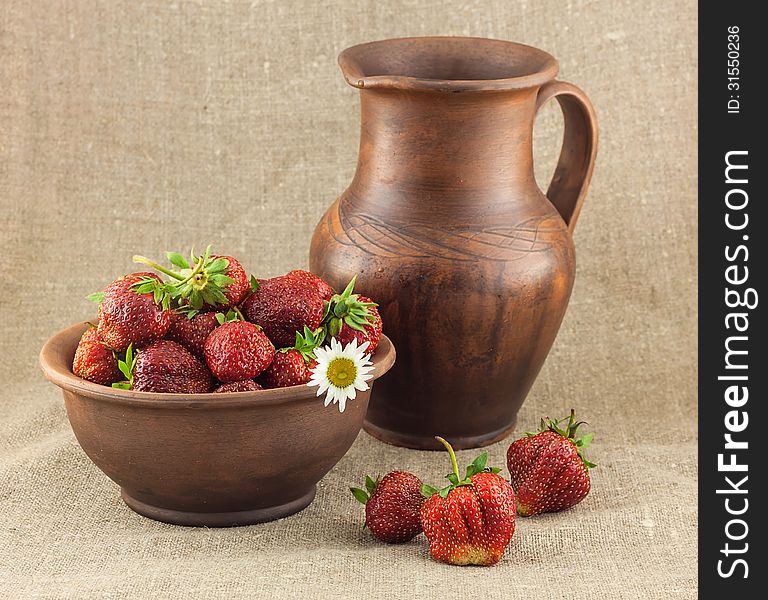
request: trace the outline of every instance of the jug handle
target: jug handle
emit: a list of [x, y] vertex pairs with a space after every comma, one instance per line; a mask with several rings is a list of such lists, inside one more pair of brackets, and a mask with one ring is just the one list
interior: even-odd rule
[[536, 112], [551, 98], [557, 98], [562, 110], [564, 119], [564, 137], [558, 163], [546, 194], [547, 197], [560, 214], [568, 227], [569, 232], [573, 233], [592, 175], [597, 149], [598, 130], [595, 112], [591, 103], [583, 91], [570, 83], [554, 80], [543, 85], [539, 90], [536, 102]]

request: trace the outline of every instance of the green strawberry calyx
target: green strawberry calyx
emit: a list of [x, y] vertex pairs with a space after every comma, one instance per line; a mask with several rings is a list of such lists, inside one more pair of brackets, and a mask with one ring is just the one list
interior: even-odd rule
[[118, 367], [122, 374], [126, 377], [126, 381], [112, 383], [113, 388], [129, 390], [133, 388], [134, 378], [133, 372], [138, 356], [138, 352], [134, 353], [133, 348], [131, 343], [126, 350], [125, 356], [125, 360], [118, 360]]
[[451, 445], [442, 437], [437, 436], [434, 438], [444, 445], [450, 456], [453, 472], [446, 476], [450, 484], [442, 488], [436, 488], [427, 484], [421, 485], [421, 495], [428, 498], [438, 493], [441, 498], [446, 498], [453, 489], [463, 486], [472, 486], [471, 476], [485, 472], [494, 474], [500, 472], [500, 468], [495, 468], [487, 467], [487, 451], [480, 454], [466, 469], [465, 478], [461, 478], [455, 453]]
[[167, 259], [180, 270], [171, 270], [145, 257], [137, 255], [132, 257], [134, 262], [146, 265], [176, 280], [172, 282], [161, 282], [149, 277], [144, 277], [131, 288], [137, 293], [153, 293], [155, 300], [166, 309], [174, 302], [180, 306], [187, 306], [185, 311], [191, 319], [206, 305], [213, 306], [229, 304], [223, 290], [235, 281], [227, 275], [229, 262], [227, 258], [211, 256], [210, 244], [203, 255], [197, 257], [192, 250], [189, 261], [178, 252], [166, 252]]
[[[541, 419], [539, 432], [527, 432], [526, 436], [531, 437], [546, 431], [551, 431], [560, 435], [572, 441], [585, 467], [588, 469], [597, 467], [597, 464], [593, 463], [586, 459], [583, 452], [590, 444], [593, 438], [593, 433], [589, 433], [585, 435], [577, 437], [577, 429], [582, 425], [589, 424], [584, 421], [576, 421], [575, 414], [575, 410], [571, 409], [570, 416], [557, 420], [551, 419], [548, 417]], [[566, 422], [568, 423], [562, 428], [560, 424]]]
[[[216, 313], [215, 317], [220, 326], [229, 322], [241, 321], [245, 321], [245, 318], [240, 310], [236, 307], [232, 307], [226, 314], [220, 312]], [[180, 311], [184, 309], [182, 308]]]
[[374, 480], [369, 476], [366, 476], [365, 481], [365, 490], [355, 487], [350, 487], [350, 490], [355, 498], [362, 504], [367, 504], [368, 500], [372, 497], [380, 481], [380, 477]]
[[313, 331], [308, 326], [304, 325], [303, 332], [296, 331], [295, 343], [293, 347], [279, 349], [278, 352], [285, 353], [297, 350], [307, 364], [316, 359], [314, 352], [315, 349], [322, 345], [325, 340], [326, 334], [326, 330], [322, 326]]
[[87, 295], [86, 297], [88, 300], [97, 304], [101, 304], [103, 301], [105, 297], [105, 293], [102, 291], [98, 292], [97, 292]]
[[343, 324], [347, 324], [350, 328], [360, 331], [365, 331], [363, 326], [375, 323], [375, 318], [369, 309], [378, 306], [377, 302], [362, 302], [359, 295], [353, 293], [357, 275], [355, 275], [350, 281], [342, 293], [333, 295], [330, 300], [325, 302], [325, 309], [322, 324], [326, 326], [329, 337], [337, 336], [341, 330]]

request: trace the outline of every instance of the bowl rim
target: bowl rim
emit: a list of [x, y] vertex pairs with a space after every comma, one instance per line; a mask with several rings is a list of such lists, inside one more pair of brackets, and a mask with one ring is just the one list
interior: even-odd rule
[[[84, 320], [58, 331], [47, 340], [40, 351], [39, 360], [45, 378], [63, 390], [88, 397], [97, 400], [126, 405], [165, 408], [218, 408], [256, 406], [264, 406], [317, 399], [316, 389], [304, 385], [243, 392], [190, 394], [160, 393], [117, 389], [90, 382], [75, 375], [71, 369], [72, 356], [63, 356], [66, 347], [75, 345], [92, 321]], [[383, 334], [372, 360], [374, 367], [369, 385], [390, 370], [396, 359], [396, 350], [390, 339]]]

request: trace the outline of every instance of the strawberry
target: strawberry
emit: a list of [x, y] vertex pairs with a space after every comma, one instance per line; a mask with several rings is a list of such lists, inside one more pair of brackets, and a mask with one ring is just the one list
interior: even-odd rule
[[228, 284], [223, 291], [228, 302], [224, 307], [216, 306], [217, 310], [234, 307], [242, 301], [251, 288], [251, 282], [242, 264], [231, 256], [227, 256], [213, 255], [210, 260], [223, 259], [227, 262], [227, 267], [225, 272], [225, 276], [233, 280], [232, 283]]
[[215, 310], [223, 311], [238, 304], [244, 298], [251, 286], [247, 275], [241, 264], [231, 256], [212, 255], [210, 245], [202, 256], [191, 255], [191, 264], [178, 252], [169, 252], [165, 254], [172, 264], [180, 269], [178, 272], [164, 267], [142, 256], [133, 256], [134, 262], [142, 263], [173, 278], [175, 282], [156, 285], [153, 290], [161, 297], [174, 301], [192, 316], [200, 312]]
[[214, 393], [227, 393], [247, 391], [255, 391], [264, 389], [261, 385], [253, 380], [249, 379], [248, 380], [225, 383], [218, 386], [214, 391]]
[[402, 471], [394, 471], [375, 481], [367, 476], [365, 480], [367, 491], [357, 488], [349, 488], [356, 499], [365, 505], [365, 524], [376, 538], [387, 543], [403, 543], [409, 541], [422, 531], [419, 513], [425, 500], [421, 493], [422, 481], [413, 474]]
[[274, 346], [258, 325], [244, 321], [230, 321], [224, 323], [214, 330], [208, 337], [205, 344], [205, 357], [209, 367], [218, 380], [224, 383], [252, 379], [261, 374], [272, 362], [275, 351]]
[[324, 311], [324, 301], [314, 285], [298, 279], [283, 276], [258, 281], [257, 288], [241, 303], [241, 309], [247, 320], [262, 327], [265, 333], [277, 347], [289, 347], [294, 343], [296, 331], [302, 331], [305, 326], [314, 331], [320, 326]]
[[344, 346], [356, 338], [359, 346], [369, 341], [368, 352], [373, 353], [378, 345], [382, 334], [382, 320], [377, 309], [377, 304], [367, 297], [352, 293], [356, 279], [356, 275], [349, 283], [343, 292], [332, 297], [326, 307], [326, 314], [324, 321], [330, 337], [334, 337]]
[[323, 300], [330, 300], [334, 293], [332, 287], [324, 280], [318, 276], [310, 272], [298, 269], [288, 272], [285, 276], [286, 278], [300, 280], [308, 283], [316, 287]]
[[90, 295], [91, 299], [100, 300], [98, 312], [99, 319], [98, 334], [101, 340], [108, 346], [120, 352], [125, 351], [129, 345], [140, 346], [150, 343], [165, 336], [170, 324], [170, 311], [160, 303], [152, 292], [144, 293], [146, 286], [157, 285], [160, 279], [152, 273], [140, 272], [121, 277], [109, 284], [102, 293]]
[[113, 387], [147, 392], [189, 394], [209, 392], [211, 387], [211, 374], [204, 364], [181, 345], [169, 340], [157, 340], [134, 354], [132, 345], [128, 347], [124, 361], [119, 361], [119, 368], [127, 378], [125, 382], [113, 383]]
[[313, 332], [305, 325], [303, 334], [296, 331], [295, 345], [290, 348], [284, 348], [277, 351], [271, 364], [264, 372], [261, 380], [267, 388], [287, 387], [297, 385], [306, 384], [311, 376], [311, 370], [316, 364], [314, 351], [324, 340], [324, 330], [320, 328]]
[[261, 380], [267, 388], [287, 387], [304, 384], [308, 382], [311, 375], [309, 366], [300, 352], [294, 349], [281, 349], [275, 353], [273, 361], [264, 373]]
[[212, 312], [202, 313], [189, 317], [188, 313], [181, 313], [176, 311], [172, 311], [171, 315], [170, 326], [166, 338], [176, 342], [180, 344], [199, 358], [204, 358], [204, 347], [206, 339], [210, 334], [219, 324], [216, 317], [217, 313]]
[[358, 296], [358, 301], [364, 305], [368, 304], [369, 318], [369, 323], [362, 325], [362, 329], [356, 329], [344, 322], [342, 323], [340, 332], [335, 337], [344, 346], [356, 338], [360, 347], [366, 340], [369, 344], [367, 351], [373, 353], [381, 340], [382, 332], [382, 320], [376, 307], [376, 305], [370, 298], [363, 296]]
[[530, 433], [510, 445], [507, 452], [507, 462], [512, 484], [517, 494], [517, 512], [524, 517], [541, 513], [561, 511], [577, 504], [587, 496], [591, 488], [589, 470], [597, 465], [585, 459], [582, 453], [594, 437], [591, 433], [579, 438], [575, 437], [577, 428], [584, 423], [575, 421], [575, 414], [572, 410], [565, 430], [558, 425], [567, 419], [556, 420], [542, 419], [540, 433]]
[[467, 468], [465, 478], [461, 480], [455, 454], [449, 443], [442, 438], [436, 437], [449, 451], [453, 470], [447, 477], [451, 485], [439, 490], [427, 485], [422, 486], [422, 494], [428, 497], [420, 512], [422, 526], [429, 543], [431, 554], [436, 560], [457, 565], [493, 565], [500, 560], [513, 535], [515, 527], [515, 494], [511, 485], [498, 474], [499, 469], [486, 468], [487, 454], [483, 453]]
[[91, 326], [83, 334], [75, 352], [73, 363], [73, 370], [74, 374], [87, 380], [103, 385], [110, 385], [120, 379], [120, 372], [117, 359], [112, 350], [108, 348], [101, 341], [96, 327]]

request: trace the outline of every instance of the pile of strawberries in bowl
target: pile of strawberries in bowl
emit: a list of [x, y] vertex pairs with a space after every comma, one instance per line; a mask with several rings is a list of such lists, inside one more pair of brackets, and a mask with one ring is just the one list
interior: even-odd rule
[[316, 351], [330, 345], [352, 348], [373, 355], [382, 335], [382, 320], [372, 299], [354, 293], [355, 277], [341, 293], [336, 293], [326, 281], [309, 272], [298, 269], [268, 280], [249, 276], [240, 262], [231, 256], [212, 255], [210, 247], [201, 255], [190, 254], [189, 260], [177, 252], [166, 253], [171, 266], [166, 267], [138, 255], [132, 259], [153, 269], [123, 275], [89, 298], [98, 303], [98, 322], [84, 332], [74, 355], [73, 372], [79, 377], [102, 385], [145, 392], [186, 394], [239, 392], [308, 384], [316, 363]]

